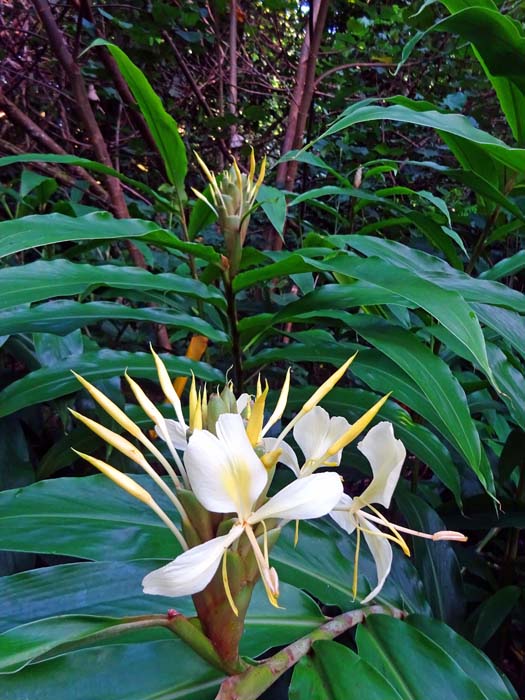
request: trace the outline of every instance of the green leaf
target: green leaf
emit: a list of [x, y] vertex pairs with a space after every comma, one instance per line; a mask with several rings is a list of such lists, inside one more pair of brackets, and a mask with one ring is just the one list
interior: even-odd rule
[[140, 700], [163, 698], [171, 700], [213, 700], [222, 679], [219, 673], [198, 656], [180, 640], [175, 638], [171, 640], [149, 642], [141, 644], [115, 644], [82, 650], [28, 666], [18, 674], [0, 676], [0, 696], [12, 700], [24, 700], [35, 697], [36, 689], [40, 698], [52, 698], [58, 700], [102, 700]]
[[375, 668], [349, 649], [340, 644], [330, 641], [318, 641], [313, 644], [313, 654], [305, 657], [295, 667], [289, 692], [289, 700], [301, 700], [308, 698], [319, 700], [377, 700], [402, 700], [395, 689]]
[[516, 606], [522, 594], [522, 590], [517, 586], [505, 586], [497, 591], [483, 602], [474, 613], [466, 622], [467, 628], [472, 630], [469, 636], [476, 647], [482, 648], [487, 644]]
[[57, 213], [27, 216], [16, 219], [0, 222], [0, 258], [31, 248], [68, 241], [102, 241], [109, 242], [116, 238], [138, 238], [161, 247], [175, 250], [216, 263], [220, 261], [220, 256], [209, 246], [182, 241], [171, 233], [161, 228], [155, 222], [138, 219], [116, 219], [107, 212], [95, 212], [76, 218]]
[[453, 657], [444, 649], [413, 626], [385, 615], [374, 615], [367, 618], [366, 624], [358, 627], [356, 638], [359, 655], [370, 664], [393, 685], [404, 700], [420, 700], [423, 688], [425, 700], [443, 700], [443, 689], [446, 688], [446, 700], [490, 700], [478, 686], [476, 679], [468, 676]]
[[[188, 236], [192, 242], [202, 230], [216, 221], [217, 217], [214, 212], [205, 202], [198, 198], [194, 202], [191, 210], [188, 225]], [[208, 185], [202, 193], [211, 204], [213, 204], [210, 185]]]
[[286, 217], [286, 200], [284, 192], [279, 189], [262, 184], [257, 195], [257, 200], [272, 225], [281, 237], [283, 234]]
[[[294, 528], [289, 526], [284, 529], [270, 557], [281, 579], [293, 585], [301, 587], [325, 604], [336, 605], [343, 610], [359, 607], [359, 601], [376, 585], [377, 577], [375, 565], [367, 549], [362, 546], [359, 561], [359, 575], [357, 601], [353, 596], [352, 583], [355, 554], [355, 537], [349, 536], [329, 521], [319, 520], [301, 522], [299, 528], [299, 541], [296, 547], [294, 541]], [[377, 599], [381, 603], [389, 604], [406, 609], [428, 612], [428, 605], [421, 593], [421, 585], [411, 563], [395, 550], [393, 570]]]
[[501, 398], [507, 406], [512, 417], [519, 427], [525, 430], [525, 380], [523, 368], [521, 370], [516, 366], [517, 361], [510, 354], [510, 360], [504, 352], [496, 345], [491, 343], [487, 343], [487, 348], [491, 365], [493, 368], [495, 378], [501, 391]]
[[488, 270], [480, 274], [481, 279], [498, 280], [502, 278], [516, 274], [525, 268], [525, 250], [522, 250], [508, 258], [501, 260]]
[[[359, 315], [352, 318], [351, 326], [364, 338], [400, 367], [419, 388], [431, 405], [452, 438], [456, 446], [487, 488], [488, 484], [480, 469], [480, 460], [481, 456], [479, 436], [469, 410], [464, 391], [446, 363], [418, 340], [413, 334], [392, 324], [370, 316]], [[391, 390], [386, 385], [384, 391]]]
[[227, 342], [227, 335], [199, 317], [154, 307], [136, 308], [117, 303], [103, 301], [82, 303], [69, 300], [56, 300], [29, 308], [17, 307], [0, 312], [0, 335], [19, 333], [53, 333], [59, 335], [65, 335], [76, 329], [91, 325], [104, 320], [127, 320], [163, 324], [169, 327], [173, 326], [201, 334], [216, 342]]
[[[89, 477], [65, 478], [39, 482], [27, 488], [0, 492], [0, 547], [6, 550], [58, 554], [93, 560], [151, 558], [172, 559], [181, 551], [177, 541], [162, 522], [143, 504], [139, 502], [102, 475]], [[172, 509], [160, 490], [145, 477], [136, 476], [132, 477], [154, 493], [155, 499], [164, 510], [172, 515]]]
[[30, 302], [43, 300], [55, 296], [70, 296], [84, 293], [103, 285], [115, 289], [124, 289], [141, 291], [154, 290], [200, 298], [224, 308], [225, 304], [224, 297], [216, 288], [192, 279], [170, 273], [154, 274], [142, 269], [121, 266], [105, 265], [98, 266], [73, 263], [63, 259], [58, 259], [53, 261], [41, 260], [25, 265], [0, 269], [0, 310]]
[[410, 615], [406, 622], [417, 629], [448, 652], [465, 673], [469, 677], [476, 681], [488, 700], [518, 700], [517, 694], [510, 692], [490, 660], [480, 651], [442, 622], [420, 615]]
[[339, 238], [353, 248], [367, 256], [377, 256], [396, 266], [407, 270], [424, 278], [445, 289], [457, 292], [468, 302], [477, 302], [499, 306], [507, 307], [520, 312], [525, 312], [525, 295], [509, 288], [499, 283], [472, 277], [465, 273], [456, 270], [439, 258], [394, 241], [386, 240], [371, 236], [352, 235]]
[[484, 338], [477, 318], [469, 306], [459, 294], [449, 291], [406, 268], [401, 271], [392, 261], [387, 262], [377, 258], [368, 258], [364, 260], [351, 256], [341, 256], [329, 261], [331, 268], [344, 274], [366, 280], [373, 280], [375, 284], [402, 296], [412, 303], [424, 309], [433, 316], [459, 340], [477, 359], [489, 378], [491, 373], [487, 357]]
[[[458, 145], [471, 144], [476, 147], [476, 153], [482, 161], [483, 154], [508, 167], [517, 172], [522, 172], [525, 168], [525, 149], [511, 148], [495, 137], [479, 129], [475, 128], [467, 117], [457, 114], [441, 113], [433, 109], [426, 108], [407, 98], [395, 97], [388, 100], [400, 102], [387, 107], [371, 104], [367, 100], [356, 103], [346, 109], [343, 113], [317, 140], [325, 138], [357, 124], [372, 121], [383, 120], [406, 123], [433, 128], [444, 134], [456, 137]], [[472, 166], [468, 168], [482, 174], [483, 170]]]
[[177, 123], [165, 110], [160, 99], [153, 89], [141, 70], [136, 66], [120, 48], [102, 39], [96, 39], [90, 46], [106, 46], [115, 60], [127, 83], [151, 132], [164, 163], [168, 179], [176, 188], [180, 199], [184, 200], [185, 196], [184, 183], [188, 166], [185, 146], [180, 135]]
[[[75, 371], [91, 382], [124, 375], [126, 369], [131, 376], [146, 378], [159, 381], [152, 355], [148, 353], [131, 353], [123, 351], [102, 350], [70, 358], [61, 362], [59, 367], [39, 369], [14, 382], [0, 392], [0, 417], [37, 403], [47, 401], [79, 391], [80, 385], [70, 370]], [[161, 355], [168, 370], [174, 376], [178, 375], [189, 376], [193, 371], [196, 376], [213, 383], [222, 382], [224, 377], [221, 372], [204, 363], [192, 361], [185, 357], [174, 357], [170, 355]]]
[[[78, 646], [98, 646], [98, 639], [89, 640], [90, 636], [115, 625], [125, 623], [129, 618], [129, 612], [125, 609], [125, 617], [119, 618], [123, 608], [134, 608], [132, 615], [158, 614], [171, 608], [174, 602], [171, 598], [145, 595], [142, 591], [141, 581], [146, 574], [166, 563], [162, 560], [141, 560], [136, 562], [122, 563], [110, 562], [74, 564], [47, 568], [43, 575], [38, 576], [36, 571], [29, 574], [14, 576], [0, 587], [12, 596], [2, 606], [11, 623], [0, 636], [0, 674], [13, 672], [46, 653], [57, 650], [64, 644]], [[245, 633], [241, 643], [242, 654], [255, 657], [271, 647], [290, 643], [323, 623], [326, 619], [312, 599], [301, 591], [283, 583], [281, 603], [287, 611], [271, 608], [262, 584], [256, 587], [246, 620]], [[21, 614], [14, 602], [28, 592], [37, 593], [35, 608], [28, 604]], [[178, 612], [194, 617], [195, 613], [190, 596], [176, 600]], [[23, 619], [24, 614], [31, 619], [12, 628], [13, 616]], [[67, 596], [57, 596], [55, 591], [67, 588]], [[112, 577], [125, 575], [126, 579], [114, 581]], [[46, 617], [51, 610], [59, 616]], [[100, 617], [99, 610], [112, 617]], [[38, 580], [38, 591], [31, 590]], [[113, 642], [120, 640], [113, 636]], [[73, 650], [69, 648], [60, 652]]]
[[479, 319], [490, 328], [494, 330], [505, 340], [519, 353], [525, 358], [525, 326], [523, 316], [513, 311], [485, 304], [474, 303], [472, 306]]
[[[446, 541], [436, 542], [414, 537], [412, 543], [416, 566], [424, 586], [427, 599], [431, 605], [434, 616], [450, 624], [458, 624], [463, 620], [464, 610], [464, 595], [459, 564], [452, 544]], [[411, 528], [421, 532], [432, 533], [447, 529], [445, 524], [434, 510], [423, 500], [402, 486], [396, 493], [396, 502]]]

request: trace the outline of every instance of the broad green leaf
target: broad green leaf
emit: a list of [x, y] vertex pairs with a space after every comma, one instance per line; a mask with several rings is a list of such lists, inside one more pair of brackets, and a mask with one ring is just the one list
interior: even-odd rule
[[137, 238], [167, 249], [171, 249], [216, 263], [220, 262], [220, 256], [212, 247], [185, 241], [181, 241], [178, 237], [151, 221], [136, 219], [116, 219], [107, 212], [94, 212], [77, 218], [57, 213], [28, 216], [16, 219], [0, 222], [0, 258], [31, 248], [68, 241], [104, 241], [108, 243], [114, 238]]
[[[377, 579], [376, 569], [370, 554], [365, 545], [361, 548], [359, 560], [359, 574], [357, 599], [352, 595], [353, 571], [355, 555], [355, 537], [347, 535], [328, 519], [300, 522], [298, 545], [294, 545], [294, 528], [289, 526], [284, 529], [270, 557], [281, 579], [308, 592], [324, 604], [335, 605], [345, 610], [359, 607], [359, 601], [375, 586]], [[384, 587], [376, 599], [379, 603], [390, 604], [404, 609], [428, 612], [428, 604], [422, 595], [421, 584], [412, 564], [398, 551], [394, 551], [394, 562], [393, 569]]]
[[499, 283], [472, 277], [453, 268], [445, 262], [435, 256], [414, 249], [395, 241], [385, 240], [371, 236], [352, 235], [339, 238], [352, 247], [367, 256], [378, 256], [387, 262], [412, 272], [445, 289], [457, 292], [468, 302], [477, 302], [510, 308], [516, 311], [525, 312], [525, 295], [504, 285]]
[[[460, 568], [453, 545], [448, 541], [435, 542], [415, 537], [412, 542], [415, 564], [424, 586], [427, 599], [431, 605], [434, 616], [450, 624], [457, 624], [462, 621], [464, 613], [464, 596]], [[396, 493], [396, 502], [411, 528], [421, 532], [433, 533], [448, 529], [434, 510], [422, 499], [405, 488], [400, 487]]]
[[425, 700], [443, 700], [443, 691], [445, 687], [447, 700], [490, 700], [478, 686], [476, 679], [468, 676], [447, 650], [407, 623], [384, 615], [374, 615], [367, 618], [366, 624], [358, 627], [356, 638], [359, 655], [370, 664], [393, 685], [404, 700], [420, 700], [423, 688]]
[[[155, 558], [172, 559], [181, 551], [176, 539], [151, 510], [118, 487], [101, 474], [90, 477], [64, 478], [39, 482], [27, 488], [0, 492], [0, 547], [6, 550], [58, 554], [93, 560], [120, 560], [143, 558]], [[162, 508], [173, 517], [173, 510], [158, 487], [147, 477], [135, 476], [133, 478], [149, 490]]]
[[16, 674], [0, 676], [0, 697], [12, 700], [36, 699], [35, 690], [40, 698], [52, 698], [56, 700], [136, 700], [213, 700], [222, 679], [219, 672], [202, 660], [182, 641], [175, 638], [171, 640], [149, 642], [141, 644], [116, 644], [86, 649], [31, 665]]
[[348, 648], [338, 643], [330, 641], [314, 642], [312, 654], [303, 658], [295, 667], [289, 691], [289, 700], [303, 700], [308, 697], [317, 700], [376, 700], [401, 700], [401, 697], [392, 685], [372, 666]]
[[[164, 561], [143, 560], [125, 564], [111, 562], [69, 565], [75, 572], [73, 580], [65, 566], [48, 568], [49, 575], [41, 578], [47, 597], [43, 599], [44, 607], [57, 607], [55, 599], [63, 597], [56, 595], [57, 588], [51, 589], [51, 583], [63, 590], [65, 583], [69, 585], [66, 600], [59, 603], [59, 616], [39, 617], [37, 610], [27, 609], [34, 620], [9, 628], [0, 635], [0, 674], [14, 672], [43, 655], [54, 651], [66, 653], [82, 646], [99, 646], [98, 638], [89, 639], [92, 635], [130, 620], [129, 616], [118, 617], [121, 601], [129, 605], [129, 599], [115, 600], [111, 597], [119, 590], [108, 577], [114, 574], [121, 574], [124, 568], [129, 577], [126, 581], [127, 589], [133, 589], [139, 617], [145, 614], [162, 614], [173, 606], [174, 600], [166, 597], [148, 596], [142, 593], [141, 581], [145, 574], [164, 564]], [[280, 600], [287, 613], [271, 607], [261, 584], [256, 587], [246, 620], [245, 634], [241, 643], [243, 655], [256, 656], [272, 647], [289, 643], [319, 626], [326, 620], [313, 600], [303, 592], [284, 583]], [[177, 611], [189, 616], [196, 614], [190, 597], [176, 599]], [[13, 595], [18, 595], [28, 588], [23, 577], [19, 576], [8, 587]], [[73, 594], [84, 612], [72, 614], [68, 612]], [[105, 608], [110, 616], [101, 617], [92, 612], [93, 608]], [[98, 585], [96, 597], [89, 591], [88, 584], [94, 580]], [[6, 606], [8, 614], [13, 612], [13, 598]], [[126, 633], [126, 641], [134, 642], [131, 633]], [[88, 580], [81, 579], [80, 575], [86, 573]], [[119, 642], [118, 637], [112, 637], [113, 643]], [[120, 595], [125, 593], [121, 583]], [[156, 632], [166, 636], [158, 627]], [[137, 643], [143, 642], [139, 635]], [[103, 572], [105, 580], [99, 576]]]
[[[200, 232], [205, 228], [215, 222], [217, 218], [214, 212], [205, 202], [198, 198], [193, 203], [188, 222], [188, 237], [192, 242]], [[212, 205], [212, 198], [209, 184], [202, 193], [210, 202]]]
[[392, 261], [386, 262], [378, 258], [368, 258], [364, 260], [351, 256], [342, 256], [329, 261], [333, 270], [359, 279], [372, 280], [375, 284], [406, 298], [410, 302], [424, 309], [433, 316], [459, 340], [477, 359], [489, 378], [491, 373], [487, 357], [484, 338], [477, 318], [469, 306], [459, 294], [444, 289], [440, 286], [405, 268], [401, 271]]
[[474, 303], [472, 306], [482, 323], [493, 329], [519, 353], [525, 358], [525, 328], [524, 317], [513, 311], [485, 304]]
[[490, 362], [494, 372], [494, 375], [501, 391], [501, 398], [507, 406], [512, 417], [518, 426], [525, 430], [525, 379], [523, 369], [523, 364], [521, 371], [517, 365], [517, 361], [509, 354], [510, 358], [496, 345], [491, 343], [487, 343], [487, 348]]
[[98, 266], [73, 263], [63, 259], [58, 259], [53, 261], [41, 260], [25, 265], [0, 269], [0, 310], [15, 306], [56, 296], [70, 296], [80, 294], [100, 286], [105, 286], [116, 289], [124, 289], [140, 291], [154, 290], [166, 293], [182, 294], [203, 299], [221, 307], [225, 305], [223, 295], [215, 288], [189, 278], [169, 273], [154, 274], [142, 269], [121, 266], [105, 265]]
[[446, 363], [418, 340], [413, 334], [392, 324], [370, 316], [359, 315], [352, 318], [351, 326], [364, 338], [401, 368], [419, 388], [447, 428], [448, 433], [453, 436], [455, 445], [481, 479], [483, 484], [488, 485], [480, 469], [480, 445], [479, 436], [469, 412], [467, 401], [463, 390]]
[[478, 649], [443, 623], [421, 615], [410, 615], [406, 622], [417, 629], [448, 652], [467, 675], [475, 680], [486, 696], [488, 700], [518, 700], [517, 694], [509, 691], [502, 679], [490, 660]]
[[185, 146], [180, 135], [177, 123], [165, 110], [159, 97], [154, 91], [143, 73], [128, 57], [120, 48], [102, 39], [96, 39], [90, 46], [106, 46], [115, 60], [127, 83], [151, 132], [164, 163], [168, 179], [177, 189], [180, 200], [185, 199], [184, 183], [188, 166]]
[[521, 596], [522, 592], [519, 586], [505, 586], [497, 591], [483, 602], [469, 619], [466, 623], [467, 627], [471, 631], [469, 635], [474, 645], [479, 648], [483, 648], [487, 644], [503, 623], [517, 604]]
[[19, 333], [53, 333], [59, 335], [65, 335], [76, 329], [91, 325], [104, 320], [127, 320], [163, 324], [169, 327], [174, 326], [201, 334], [216, 342], [227, 342], [227, 335], [199, 317], [154, 307], [136, 308], [117, 303], [103, 301], [82, 303], [70, 300], [57, 300], [30, 307], [17, 307], [0, 312], [0, 335]]
[[[12, 383], [0, 392], [0, 416], [4, 416], [29, 406], [76, 392], [81, 388], [70, 370], [75, 371], [91, 382], [124, 375], [126, 369], [131, 376], [146, 378], [159, 381], [152, 355], [148, 353], [131, 353], [123, 351], [102, 350], [97, 352], [91, 352], [65, 360], [57, 367], [39, 369]], [[223, 378], [221, 372], [203, 363], [192, 361], [185, 357], [174, 357], [170, 355], [160, 355], [172, 376], [182, 375], [189, 376], [193, 370], [196, 376], [213, 383], [222, 382]]]

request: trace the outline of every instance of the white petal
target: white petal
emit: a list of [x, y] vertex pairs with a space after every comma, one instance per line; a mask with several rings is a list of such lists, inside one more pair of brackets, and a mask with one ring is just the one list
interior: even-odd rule
[[178, 556], [175, 560], [164, 566], [147, 574], [142, 583], [145, 594], [171, 596], [181, 596], [190, 595], [202, 591], [212, 579], [220, 564], [224, 551], [242, 534], [243, 528], [239, 525], [235, 525], [227, 535], [215, 538], [189, 550]]
[[[298, 461], [294, 451], [288, 444], [281, 440], [278, 447], [282, 452], [278, 459], [279, 462], [289, 467], [293, 471], [296, 476], [299, 476], [300, 471]], [[262, 443], [265, 454], [274, 450], [274, 446], [277, 442], [277, 438], [263, 438]]]
[[253, 524], [269, 518], [283, 518], [288, 520], [316, 518], [324, 515], [331, 511], [343, 494], [343, 487], [339, 475], [334, 473], [321, 473], [298, 479], [287, 486], [275, 495], [249, 518], [249, 522]]
[[[188, 442], [186, 435], [187, 431], [186, 427], [180, 424], [180, 422], [170, 419], [165, 419], [165, 426], [167, 430], [169, 439], [171, 440], [172, 444], [175, 449], [186, 450]], [[161, 439], [165, 440], [161, 426], [156, 425], [155, 430], [157, 434]]]
[[[374, 589], [362, 600], [362, 604], [366, 604], [379, 594], [391, 569], [393, 554], [389, 540], [383, 537], [373, 535], [363, 532], [364, 536], [375, 562], [377, 573], [378, 582]], [[379, 533], [382, 532], [368, 521], [363, 521], [363, 525], [367, 530], [371, 530]]]
[[326, 410], [319, 406], [316, 406], [297, 422], [293, 430], [293, 436], [303, 453], [306, 460], [312, 459], [316, 457], [321, 457], [329, 446], [329, 445], [320, 453], [320, 444], [328, 431], [330, 419]]
[[242, 418], [236, 414], [224, 414], [219, 417], [216, 426], [217, 437], [205, 430], [197, 431], [191, 436], [184, 458], [191, 486], [198, 499], [209, 511], [223, 513], [235, 512], [243, 519], [251, 513], [255, 502], [267, 484], [267, 472], [248, 440]]
[[[294, 429], [293, 434], [304, 455], [306, 460], [320, 460], [329, 448], [341, 437], [346, 433], [350, 425], [344, 417], [334, 417], [330, 418], [328, 413], [322, 407], [316, 406], [299, 421]], [[329, 459], [330, 464], [336, 466], [340, 463], [342, 450]], [[321, 466], [325, 462], [316, 464], [314, 468]]]
[[406, 450], [401, 440], [395, 439], [392, 423], [382, 421], [371, 429], [357, 447], [369, 461], [373, 472], [373, 480], [361, 495], [359, 499], [362, 503], [378, 503], [388, 508], [394, 491], [400, 476], [402, 466], [406, 456]]
[[338, 525], [349, 534], [352, 534], [356, 527], [356, 523], [355, 516], [350, 511], [353, 501], [351, 497], [344, 493], [333, 511], [332, 509], [329, 514]]
[[248, 405], [251, 399], [250, 395], [246, 393], [242, 393], [238, 398], [236, 402], [237, 410], [239, 414], [242, 414], [245, 409]]

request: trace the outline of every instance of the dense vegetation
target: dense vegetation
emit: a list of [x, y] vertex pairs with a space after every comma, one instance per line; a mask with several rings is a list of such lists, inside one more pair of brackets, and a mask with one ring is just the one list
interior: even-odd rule
[[[447, 0], [413, 3], [318, 1], [94, 3], [23, 0], [0, 9], [0, 203], [0, 610], [0, 697], [13, 700], [29, 697], [90, 699], [214, 698], [225, 675], [244, 671], [238, 692], [224, 683], [221, 697], [316, 698], [445, 698], [503, 700], [525, 697], [525, 565], [525, 314], [523, 233], [525, 221], [525, 12], [520, 2]], [[369, 425], [388, 420], [409, 452], [388, 513], [388, 520], [422, 532], [461, 531], [469, 537], [467, 544], [413, 539], [411, 560], [396, 549], [392, 571], [364, 624], [360, 602], [375, 587], [375, 561], [363, 546], [355, 589], [356, 541], [327, 518], [301, 524], [296, 548], [293, 525], [285, 528], [269, 554], [281, 577], [283, 610], [269, 607], [262, 585], [255, 588], [240, 647], [243, 660], [276, 655], [270, 681], [214, 658], [188, 630], [152, 623], [171, 606], [191, 617], [192, 601], [143, 595], [142, 577], [181, 551], [157, 518], [71, 450], [105, 460], [142, 485], [149, 483], [134, 460], [70, 415], [71, 407], [119, 434], [125, 431], [115, 412], [108, 416], [69, 370], [75, 371], [111, 399], [170, 458], [123, 376], [127, 372], [171, 419], [150, 347], [160, 354], [196, 427], [196, 400], [182, 379], [193, 375], [212, 392], [232, 379], [234, 392], [260, 396], [259, 375], [269, 383], [268, 405], [274, 407], [290, 366], [292, 383], [283, 426], [350, 355], [358, 354], [337, 386], [323, 397], [322, 407], [353, 424], [388, 392], [392, 393]], [[370, 468], [354, 441], [344, 451], [340, 467], [347, 495], [359, 497], [370, 482]], [[293, 483], [291, 470], [278, 466], [271, 491]], [[212, 582], [226, 599], [220, 571]], [[147, 629], [135, 630], [140, 616], [148, 617]], [[293, 644], [306, 634], [308, 649]]]

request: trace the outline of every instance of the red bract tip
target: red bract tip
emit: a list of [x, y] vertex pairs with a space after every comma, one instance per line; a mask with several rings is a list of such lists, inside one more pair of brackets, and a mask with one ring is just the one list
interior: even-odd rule
[[168, 620], [171, 620], [180, 614], [174, 609], [169, 609], [167, 612], [167, 616]]

